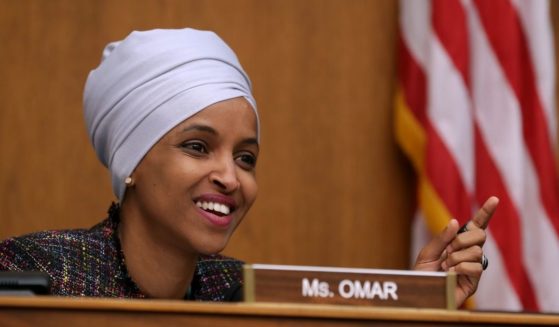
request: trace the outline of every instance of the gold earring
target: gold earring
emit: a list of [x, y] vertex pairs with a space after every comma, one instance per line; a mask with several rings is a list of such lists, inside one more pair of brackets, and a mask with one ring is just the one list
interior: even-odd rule
[[133, 181], [132, 177], [129, 176], [128, 178], [127, 176], [124, 182], [127, 187], [130, 187], [134, 185], [134, 181]]

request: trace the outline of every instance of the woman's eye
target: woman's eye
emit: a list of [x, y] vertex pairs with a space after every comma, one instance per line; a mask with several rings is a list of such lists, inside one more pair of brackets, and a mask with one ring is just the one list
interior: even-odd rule
[[199, 154], [204, 154], [208, 153], [206, 145], [201, 142], [186, 142], [182, 144], [181, 143], [181, 147], [187, 151]]
[[242, 153], [244, 154], [241, 154], [236, 157], [236, 161], [240, 164], [242, 168], [249, 170], [254, 169], [256, 165], [256, 157], [252, 154], [246, 153]]

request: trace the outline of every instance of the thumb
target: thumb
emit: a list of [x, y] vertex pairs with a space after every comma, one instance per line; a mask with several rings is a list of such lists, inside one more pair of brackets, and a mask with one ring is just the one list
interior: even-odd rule
[[440, 234], [435, 237], [423, 248], [418, 256], [417, 261], [418, 264], [423, 263], [435, 261], [439, 260], [443, 254], [444, 251], [448, 245], [455, 237], [458, 231], [459, 227], [458, 221], [455, 219], [451, 219], [444, 230]]

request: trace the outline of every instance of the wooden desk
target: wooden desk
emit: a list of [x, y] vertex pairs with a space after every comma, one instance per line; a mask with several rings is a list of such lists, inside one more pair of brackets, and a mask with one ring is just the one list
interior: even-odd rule
[[33, 297], [0, 297], [0, 326], [61, 326], [65, 327], [76, 326], [232, 326], [457, 326], [510, 326], [559, 325], [559, 315], [550, 315], [507, 313], [457, 311], [422, 309], [408, 309], [361, 307], [330, 305], [301, 305], [264, 303], [258, 304], [235, 303], [231, 304], [152, 300], [129, 300], [85, 298]]

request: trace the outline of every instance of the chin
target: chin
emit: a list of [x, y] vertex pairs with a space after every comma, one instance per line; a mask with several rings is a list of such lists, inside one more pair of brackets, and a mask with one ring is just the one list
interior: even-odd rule
[[199, 247], [197, 252], [200, 254], [205, 255], [213, 255], [218, 254], [224, 250], [227, 244], [227, 242], [211, 242], [213, 243], [208, 243], [204, 244]]

